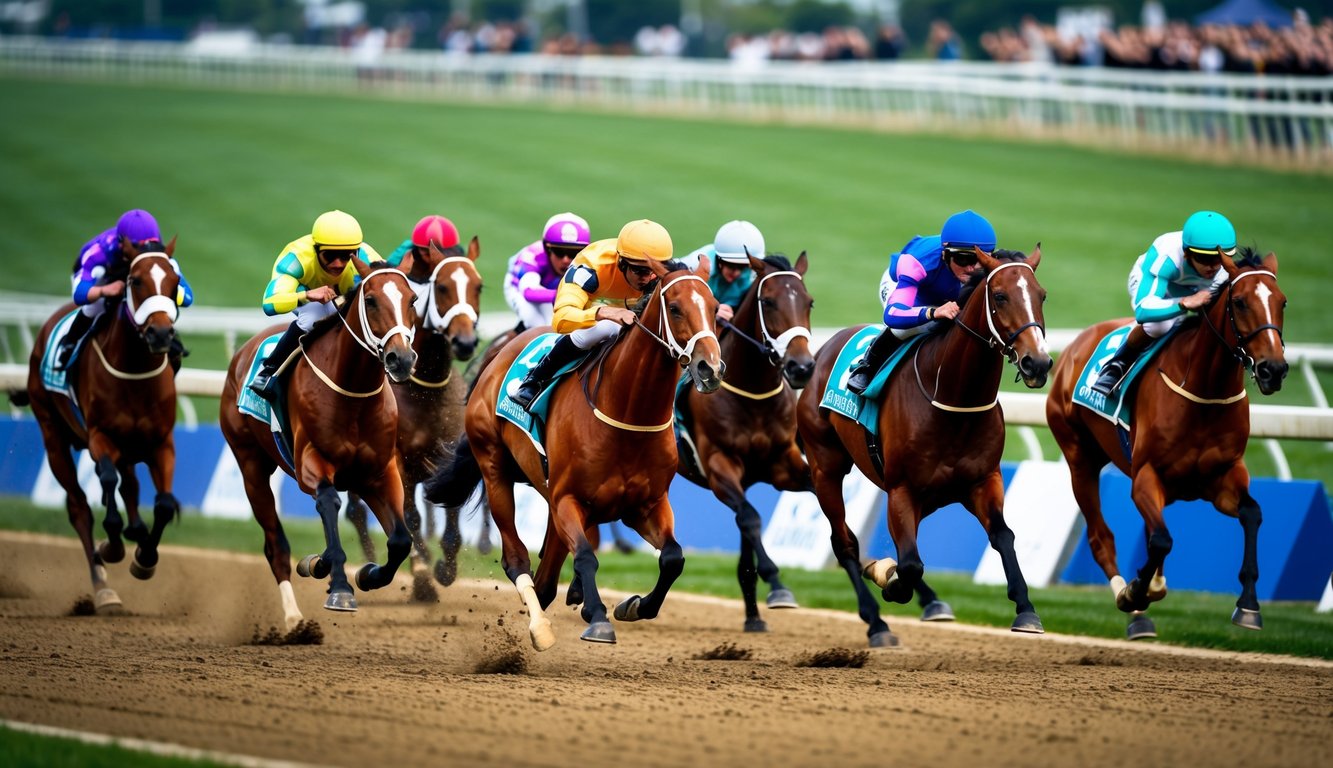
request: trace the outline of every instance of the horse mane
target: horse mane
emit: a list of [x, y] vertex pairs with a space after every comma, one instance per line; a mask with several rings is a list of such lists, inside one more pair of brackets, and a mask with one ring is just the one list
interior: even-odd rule
[[[986, 272], [978, 271], [970, 276], [969, 280], [963, 287], [957, 302], [960, 307], [966, 306], [967, 301], [978, 286], [984, 283], [986, 276]], [[997, 260], [1006, 263], [1025, 262], [1027, 254], [1017, 250], [997, 249], [990, 255]]]
[[1233, 260], [1237, 267], [1261, 268], [1263, 257], [1258, 249], [1252, 246], [1239, 246]]
[[[633, 304], [629, 305], [629, 309], [639, 316], [641, 316], [659, 285], [661, 281], [658, 279], [649, 284], [648, 288]], [[663, 263], [669, 274], [679, 271], [689, 271], [689, 267], [684, 263], [675, 259], [671, 259]]]
[[761, 260], [778, 271], [792, 271], [793, 267], [789, 259], [785, 254], [779, 253], [770, 253]]

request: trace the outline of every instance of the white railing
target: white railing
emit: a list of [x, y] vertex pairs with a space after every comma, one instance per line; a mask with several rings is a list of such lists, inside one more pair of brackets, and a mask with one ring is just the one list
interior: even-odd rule
[[161, 43], [0, 38], [0, 70], [43, 77], [68, 76], [138, 82], [169, 82], [208, 87], [313, 91], [346, 90], [472, 100], [548, 103], [644, 112], [725, 116], [747, 120], [773, 120], [1031, 135], [1134, 149], [1184, 151], [1300, 166], [1333, 167], [1333, 78], [1152, 72], [1048, 65], [945, 62], [819, 63], [772, 62], [753, 68], [719, 60], [525, 56], [459, 56], [427, 51], [401, 51], [384, 54], [371, 65], [340, 48], [258, 45], [232, 55], [193, 49], [188, 43]]

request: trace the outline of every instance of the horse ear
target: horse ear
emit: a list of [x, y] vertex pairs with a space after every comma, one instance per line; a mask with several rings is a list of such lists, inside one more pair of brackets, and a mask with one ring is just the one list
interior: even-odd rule
[[1224, 253], [1220, 246], [1217, 251], [1227, 274], [1233, 277], [1237, 274], [1239, 270], [1233, 258]]
[[750, 266], [755, 273], [760, 275], [764, 270], [765, 264], [761, 259], [749, 254], [747, 249], [746, 251]]
[[1278, 260], [1274, 252], [1269, 252], [1262, 260], [1262, 264], [1264, 269], [1276, 275], [1278, 270]]
[[429, 251], [435, 260], [446, 258], [446, 255], [435, 239], [431, 237], [429, 244]]
[[1026, 258], [1026, 262], [1033, 270], [1035, 272], [1041, 260], [1041, 243], [1037, 242], [1031, 254]]
[[988, 274], [999, 266], [1000, 262], [992, 256], [978, 247], [974, 245], [974, 253], [976, 254], [978, 261], [983, 267]]
[[648, 259], [647, 264], [649, 268], [657, 278], [661, 278], [668, 274], [666, 263], [653, 259]]
[[800, 275], [804, 276], [808, 267], [807, 252], [802, 250], [794, 266], [794, 270]]
[[165, 247], [165, 252], [169, 257], [174, 256], [174, 251], [177, 239], [177, 236], [173, 234], [173, 236], [170, 240]]
[[351, 258], [351, 262], [359, 275], [364, 279], [371, 271], [370, 265], [358, 255], [353, 255]]
[[711, 261], [707, 255], [701, 255], [699, 261], [698, 265], [694, 271], [695, 275], [707, 281], [711, 270]]
[[479, 238], [474, 235], [471, 239], [467, 251], [467, 258], [475, 262], [478, 258], [480, 254]]

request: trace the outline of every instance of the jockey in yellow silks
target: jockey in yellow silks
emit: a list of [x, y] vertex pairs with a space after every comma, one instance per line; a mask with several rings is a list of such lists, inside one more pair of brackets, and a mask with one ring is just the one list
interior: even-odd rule
[[615, 337], [622, 327], [632, 325], [637, 317], [629, 307], [650, 290], [656, 278], [648, 265], [649, 260], [664, 262], [672, 259], [673, 247], [669, 233], [661, 224], [648, 220], [637, 220], [624, 225], [617, 238], [592, 242], [576, 256], [559, 285], [554, 303], [552, 322], [555, 331], [563, 335], [540, 362], [531, 369], [512, 398], [521, 407], [528, 408], [557, 371], [600, 342]]
[[263, 296], [263, 311], [271, 317], [293, 311], [296, 317], [266, 359], [250, 386], [251, 390], [272, 403], [276, 395], [274, 373], [297, 348], [301, 336], [308, 332], [315, 322], [336, 312], [333, 299], [350, 291], [361, 279], [351, 259], [354, 255], [366, 262], [383, 260], [376, 251], [363, 241], [362, 229], [356, 219], [347, 213], [336, 210], [319, 215], [314, 224], [311, 233], [293, 241], [283, 248], [273, 265], [272, 276]]

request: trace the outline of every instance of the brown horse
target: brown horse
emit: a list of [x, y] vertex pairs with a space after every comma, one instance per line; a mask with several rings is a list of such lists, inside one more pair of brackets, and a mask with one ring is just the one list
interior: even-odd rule
[[[460, 505], [483, 480], [503, 549], [503, 566], [529, 610], [531, 642], [538, 651], [548, 649], [556, 640], [543, 610], [555, 597], [560, 568], [569, 552], [574, 552], [574, 578], [566, 597], [570, 605], [583, 604], [582, 617], [590, 624], [581, 639], [612, 644], [616, 638], [594, 581], [598, 562], [587, 533], [601, 523], [621, 519], [660, 552], [658, 582], [646, 597], [632, 596], [614, 609], [618, 621], [653, 619], [684, 564], [683, 551], [674, 536], [674, 519], [667, 494], [677, 461], [671, 425], [678, 366], [686, 367], [697, 388], [711, 392], [720, 386], [722, 366], [714, 324], [717, 302], [706, 285], [707, 263], [691, 274], [679, 262], [648, 262], [658, 281], [637, 323], [623, 331], [614, 343], [600, 348], [582, 367], [579, 375], [560, 380], [551, 396], [544, 456], [522, 430], [495, 414], [506, 370], [530, 341], [546, 329], [531, 329], [506, 345], [477, 381], [466, 408], [466, 431], [450, 464], [426, 486], [429, 497], [449, 505]], [[516, 532], [513, 484], [528, 481], [550, 501], [550, 515], [535, 584], [527, 547]]]
[[265, 535], [265, 554], [279, 588], [288, 629], [294, 628], [302, 619], [290, 582], [290, 549], [276, 510], [269, 479], [279, 465], [296, 479], [302, 491], [312, 495], [324, 528], [326, 548], [321, 554], [304, 557], [297, 569], [300, 576], [331, 577], [325, 608], [336, 611], [356, 611], [356, 600], [344, 572], [345, 556], [338, 533], [339, 489], [357, 493], [368, 503], [388, 535], [388, 558], [384, 567], [369, 563], [356, 572], [356, 586], [364, 591], [387, 586], [412, 545], [403, 517], [403, 483], [395, 445], [398, 411], [394, 396], [385, 385], [386, 377], [402, 382], [412, 373], [417, 354], [412, 349], [415, 321], [414, 294], [404, 273], [389, 267], [373, 268], [356, 258], [352, 260], [362, 280], [340, 305], [338, 313], [317, 323], [302, 341], [301, 353], [290, 363], [284, 402], [289, 419], [294, 472], [283, 460], [269, 425], [238, 410], [237, 399], [260, 343], [283, 327], [275, 326], [248, 341], [232, 359], [221, 397], [220, 426], [241, 470], [253, 512]]
[[[875, 581], [885, 599], [904, 604], [923, 586], [924, 566], [915, 543], [921, 519], [936, 509], [958, 501], [977, 517], [1003, 562], [1010, 598], [1017, 608], [1013, 631], [1043, 632], [1014, 552], [1014, 536], [1003, 516], [1004, 489], [999, 465], [1005, 437], [1004, 418], [996, 397], [1005, 359], [1014, 364], [1028, 388], [1042, 387], [1052, 363], [1046, 347], [1042, 306], [1046, 293], [1034, 277], [1041, 257], [1039, 246], [1026, 261], [1019, 252], [997, 251], [993, 256], [976, 251], [982, 269], [960, 297], [961, 312], [949, 329], [921, 341], [889, 378], [879, 404], [879, 450], [872, 451], [869, 436], [857, 422], [819, 407], [835, 361], [846, 342], [860, 327], [841, 330], [818, 352], [815, 376], [798, 401], [798, 427], [810, 461], [816, 494], [832, 529], [832, 550], [856, 589], [859, 614], [866, 623], [871, 647], [892, 646], [899, 642], [878, 614], [878, 606], [861, 576]], [[900, 562], [886, 558], [861, 566], [858, 541], [847, 524], [841, 485], [853, 464], [888, 493], [887, 522]]]
[[[470, 360], [477, 348], [476, 327], [483, 281], [475, 265], [480, 254], [479, 241], [473, 236], [465, 255], [449, 255], [432, 242], [428, 258], [415, 263], [409, 277], [416, 292], [417, 325], [413, 348], [417, 355], [415, 370], [407, 380], [391, 384], [399, 411], [397, 448], [400, 454], [405, 504], [405, 519], [413, 541], [414, 598], [430, 600], [433, 594], [427, 573], [432, 557], [422, 533], [422, 515], [416, 503], [414, 486], [432, 476], [461, 432], [467, 387], [463, 376], [454, 374], [454, 360]], [[462, 540], [458, 532], [458, 507], [446, 509], [446, 524], [441, 541], [445, 557], [434, 565], [436, 579], [447, 587], [456, 577], [456, 556]], [[356, 528], [368, 562], [375, 559], [375, 550], [367, 529], [366, 510], [358, 496], [350, 496], [347, 516]]]
[[[41, 429], [50, 469], [65, 491], [67, 514], [81, 541], [90, 569], [97, 612], [117, 613], [123, 610], [121, 599], [108, 584], [105, 564], [120, 562], [125, 556], [123, 537], [138, 544], [129, 571], [140, 580], [152, 577], [158, 560], [158, 548], [164, 528], [179, 513], [179, 504], [172, 492], [175, 465], [174, 428], [177, 407], [175, 382], [168, 355], [176, 331], [178, 276], [171, 261], [175, 238], [166, 246], [154, 241], [128, 254], [124, 266], [106, 275], [106, 281], [125, 280], [124, 299], [107, 300], [103, 322], [87, 337], [83, 351], [70, 366], [66, 376], [77, 402], [45, 388], [42, 382], [43, 357], [54, 327], [75, 307], [71, 303], [60, 308], [39, 331], [30, 358], [27, 398]], [[106, 511], [103, 526], [109, 538], [93, 549], [93, 515], [79, 481], [72, 451], [86, 448], [95, 464]], [[140, 486], [133, 467], [141, 462], [147, 465], [156, 493], [151, 532], [138, 513]], [[114, 501], [118, 482], [128, 521], [127, 528]]]
[[779, 569], [762, 547], [762, 517], [746, 499], [746, 488], [763, 481], [782, 491], [813, 491], [809, 468], [796, 441], [796, 390], [805, 386], [815, 369], [810, 346], [810, 314], [813, 301], [802, 279], [809, 265], [804, 251], [793, 266], [784, 255], [771, 255], [764, 259], [750, 258], [755, 278], [721, 337], [721, 355], [733, 377], [722, 384], [722, 392], [706, 396], [693, 389], [684, 393], [679, 404], [686, 423], [686, 438], [694, 444], [697, 466], [687, 446], [680, 450], [679, 474], [708, 489], [733, 512], [741, 535], [737, 575], [745, 605], [745, 632], [766, 632], [767, 624], [760, 618], [756, 596], [757, 579], [761, 576], [770, 587], [766, 602], [768, 608], [796, 608], [795, 595], [780, 582]]
[[[1244, 247], [1236, 260], [1223, 256], [1223, 266], [1230, 278], [1224, 291], [1200, 315], [1202, 322], [1183, 328], [1164, 346], [1127, 397], [1132, 406], [1128, 457], [1121, 445], [1118, 426], [1071, 401], [1084, 366], [1104, 335], [1132, 320], [1105, 321], [1082, 332], [1060, 356], [1046, 408], [1048, 423], [1069, 465], [1074, 494], [1087, 524], [1087, 537], [1092, 554], [1107, 576], [1118, 608], [1131, 614], [1127, 631], [1131, 639], [1156, 636], [1155, 626], [1143, 611], [1167, 594], [1163, 563], [1173, 544], [1163, 518], [1164, 507], [1175, 500], [1207, 499], [1224, 515], [1239, 519], [1245, 538], [1239, 579], [1242, 587], [1231, 621], [1238, 626], [1255, 630], [1263, 628], [1255, 587], [1258, 577], [1257, 536], [1262, 510], [1249, 493], [1249, 473], [1243, 459], [1250, 429], [1244, 377], [1248, 371], [1264, 395], [1279, 391], [1287, 372], [1282, 334], [1286, 298], [1277, 284], [1277, 258], [1272, 252], [1262, 259]], [[1100, 470], [1111, 462], [1132, 480], [1132, 498], [1145, 522], [1148, 558], [1128, 586], [1118, 572], [1114, 537], [1102, 516], [1099, 486]]]

